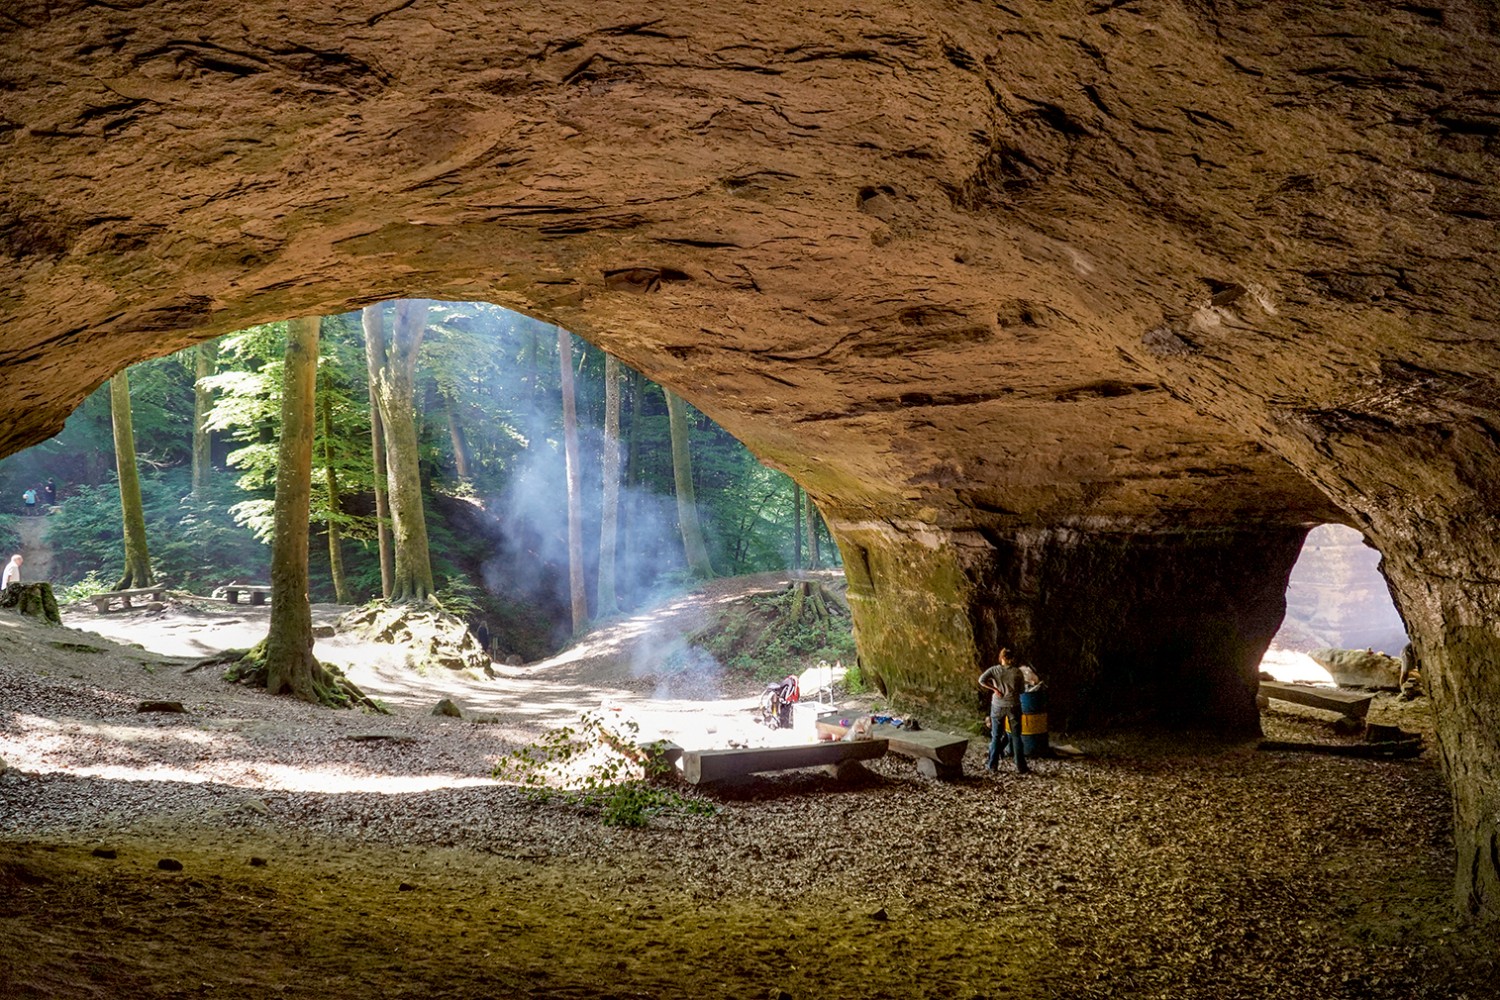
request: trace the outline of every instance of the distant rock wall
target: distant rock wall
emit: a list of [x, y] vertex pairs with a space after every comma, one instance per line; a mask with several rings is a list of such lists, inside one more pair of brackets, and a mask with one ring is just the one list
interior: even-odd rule
[[1280, 646], [1305, 652], [1328, 647], [1339, 649], [1372, 649], [1398, 656], [1408, 637], [1379, 568], [1380, 554], [1368, 545], [1358, 531], [1342, 525], [1328, 524], [1311, 531], [1293, 570], [1288, 588], [1286, 620], [1275, 641]]

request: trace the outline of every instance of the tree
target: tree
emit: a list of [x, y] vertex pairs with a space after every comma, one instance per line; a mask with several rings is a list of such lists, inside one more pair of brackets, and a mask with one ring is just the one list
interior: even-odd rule
[[575, 632], [581, 630], [589, 618], [583, 560], [578, 425], [572, 363], [571, 334], [559, 325], [557, 333], [564, 428], [568, 522], [569, 573], [572, 621]]
[[330, 563], [330, 573], [335, 592], [335, 600], [340, 604], [351, 604], [342, 554], [338, 518], [341, 500], [335, 464], [331, 393], [321, 395], [321, 412], [325, 481], [329, 514], [327, 522], [327, 535]]
[[376, 343], [384, 344], [382, 305], [366, 306], [362, 311], [362, 323], [366, 341], [367, 368], [373, 463], [374, 467], [373, 487], [377, 524], [377, 541], [381, 572], [382, 598], [391, 598], [394, 574], [389, 505], [387, 492], [388, 468], [386, 457], [385, 434], [379, 405], [377, 401], [378, 365], [376, 353], [369, 345]]
[[808, 558], [807, 569], [820, 569], [820, 552], [818, 530], [818, 525], [821, 515], [811, 496], [807, 496], [806, 511], [806, 525]]
[[192, 493], [200, 498], [206, 491], [211, 470], [211, 457], [212, 437], [207, 425], [212, 402], [212, 392], [207, 379], [214, 374], [218, 351], [218, 340], [199, 342], [194, 351], [195, 370], [194, 391], [194, 412], [192, 458]]
[[695, 577], [710, 578], [714, 575], [703, 536], [698, 513], [693, 477], [685, 401], [664, 386], [663, 390], [668, 409], [673, 471], [676, 493], [680, 529], [689, 570]]
[[417, 602], [429, 599], [435, 590], [429, 551], [420, 472], [415, 403], [415, 368], [425, 332], [428, 303], [422, 300], [399, 300], [395, 304], [392, 334], [387, 338], [377, 312], [372, 324], [370, 309], [365, 312], [366, 347], [374, 370], [372, 380], [372, 407], [378, 406], [386, 443], [387, 483], [394, 549], [394, 561], [389, 599], [398, 602]]
[[123, 575], [112, 589], [121, 590], [148, 586], [153, 582], [146, 533], [144, 512], [135, 450], [128, 376], [124, 369], [111, 378], [110, 400], [122, 515], [125, 564]]
[[620, 438], [620, 372], [618, 359], [606, 353], [605, 366], [605, 394], [604, 437], [602, 461], [602, 498], [597, 603], [601, 615], [610, 615], [618, 610], [615, 573], [617, 533], [619, 514]]
[[230, 673], [230, 679], [265, 685], [269, 694], [289, 694], [306, 701], [346, 707], [352, 701], [376, 708], [353, 684], [323, 667], [313, 655], [314, 640], [308, 594], [309, 519], [310, 509], [320, 321], [317, 317], [290, 320], [285, 353], [272, 546], [270, 622], [267, 637], [244, 656]]

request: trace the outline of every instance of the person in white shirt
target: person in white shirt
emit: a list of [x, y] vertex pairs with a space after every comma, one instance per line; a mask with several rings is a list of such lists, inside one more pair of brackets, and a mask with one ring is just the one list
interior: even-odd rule
[[20, 554], [15, 554], [4, 569], [3, 577], [0, 581], [0, 590], [14, 583], [21, 583], [21, 566], [24, 560]]

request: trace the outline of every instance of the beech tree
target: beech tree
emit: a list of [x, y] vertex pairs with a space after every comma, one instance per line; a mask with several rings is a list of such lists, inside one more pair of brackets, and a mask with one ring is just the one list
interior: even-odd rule
[[200, 497], [204, 495], [211, 471], [211, 454], [212, 438], [208, 426], [208, 419], [212, 404], [212, 392], [208, 379], [214, 374], [218, 351], [218, 340], [200, 342], [194, 350], [194, 411], [191, 473], [193, 494]]
[[289, 321], [284, 363], [271, 562], [271, 610], [267, 638], [246, 653], [229, 675], [232, 680], [264, 685], [269, 694], [289, 694], [306, 701], [341, 706], [355, 702], [379, 710], [354, 684], [324, 668], [313, 655], [314, 640], [308, 591], [309, 527], [320, 318], [304, 318]]
[[388, 501], [394, 548], [390, 601], [415, 603], [429, 599], [435, 590], [431, 565], [420, 474], [415, 404], [415, 370], [426, 327], [428, 303], [422, 300], [400, 300], [395, 303], [391, 335], [387, 338], [379, 307], [368, 307], [363, 315], [371, 375], [372, 409], [378, 408], [384, 431]]
[[616, 357], [605, 354], [605, 391], [601, 518], [597, 597], [598, 610], [601, 615], [612, 615], [618, 610], [615, 570], [619, 511], [620, 439], [620, 369]]
[[110, 396], [113, 433], [122, 515], [125, 566], [122, 576], [112, 589], [123, 590], [150, 585], [153, 581], [146, 534], [145, 520], [134, 441], [128, 376], [126, 370], [121, 370], [110, 381]]
[[568, 531], [569, 572], [572, 622], [575, 632], [581, 630], [589, 618], [583, 562], [583, 554], [578, 425], [572, 366], [571, 334], [559, 325], [557, 333], [564, 429]]
[[668, 408], [672, 461], [680, 529], [689, 570], [695, 577], [708, 578], [715, 576], [707, 551], [699, 518], [694, 484], [685, 401], [670, 390], [662, 387]]

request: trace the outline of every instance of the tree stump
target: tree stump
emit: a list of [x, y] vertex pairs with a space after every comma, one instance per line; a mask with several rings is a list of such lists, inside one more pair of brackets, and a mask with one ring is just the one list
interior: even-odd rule
[[0, 592], [0, 608], [15, 608], [22, 614], [39, 618], [49, 624], [61, 625], [60, 613], [50, 583], [13, 583]]

